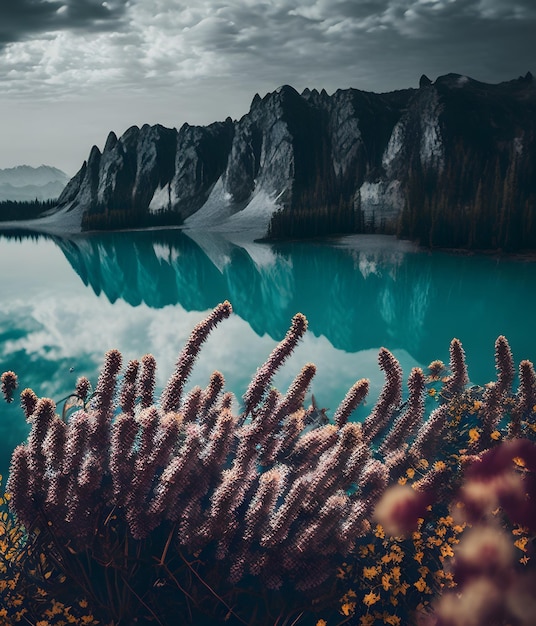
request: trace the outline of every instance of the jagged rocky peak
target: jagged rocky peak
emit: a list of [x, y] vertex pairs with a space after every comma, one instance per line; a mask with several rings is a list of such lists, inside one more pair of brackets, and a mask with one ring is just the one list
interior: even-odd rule
[[93, 145], [90, 151], [90, 153], [88, 159], [88, 165], [99, 161], [101, 157], [101, 152], [97, 145]]
[[277, 88], [275, 92], [273, 93], [279, 94], [285, 96], [299, 96], [298, 92], [291, 86], [287, 84], [284, 84]]
[[[306, 89], [300, 94], [288, 84], [262, 96], [254, 95], [249, 112], [236, 122], [230, 118], [205, 126], [182, 125], [178, 131], [159, 125], [129, 128], [120, 138], [110, 132], [102, 153], [94, 146], [86, 163], [69, 184], [60, 198], [60, 205], [81, 210], [86, 228], [117, 226], [114, 215], [128, 226], [132, 215], [139, 221], [165, 218], [167, 223], [179, 223], [208, 229], [223, 226], [240, 229], [248, 217], [265, 235], [270, 221], [279, 214], [282, 235], [289, 235], [287, 225], [319, 222], [317, 213], [322, 210], [328, 229], [349, 228], [361, 211], [366, 219], [395, 221], [419, 176], [437, 176], [447, 170], [457, 177], [466, 152], [492, 156], [481, 157], [507, 162], [497, 156], [504, 146], [517, 146], [523, 156], [532, 154], [530, 144], [535, 121], [536, 93], [533, 81], [525, 78], [490, 86], [459, 74], [446, 74], [432, 82], [423, 74], [419, 88], [377, 94], [353, 89], [340, 89], [329, 95], [326, 90]], [[440, 188], [447, 200], [450, 190]]]
[[116, 145], [118, 140], [117, 136], [114, 131], [110, 131], [110, 132], [107, 138], [104, 148], [104, 152], [106, 152], [112, 150]]
[[422, 74], [419, 81], [419, 87], [422, 88], [432, 85], [432, 81], [424, 74]]

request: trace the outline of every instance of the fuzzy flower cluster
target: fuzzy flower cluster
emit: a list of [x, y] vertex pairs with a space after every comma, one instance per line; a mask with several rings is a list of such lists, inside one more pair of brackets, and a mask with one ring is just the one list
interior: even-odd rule
[[[159, 573], [154, 585], [176, 584], [190, 603], [191, 597], [165, 563], [177, 559], [196, 577], [188, 559], [217, 563], [231, 589], [258, 580], [259, 589], [289, 589], [318, 593], [320, 586], [340, 577], [346, 587], [340, 610], [345, 619], [353, 617], [364, 625], [383, 623], [401, 625], [411, 613], [401, 607], [410, 602], [420, 608], [431, 606], [432, 597], [455, 583], [447, 566], [466, 524], [476, 523], [491, 505], [516, 513], [515, 522], [528, 527], [535, 514], [532, 500], [526, 500], [529, 477], [503, 470], [513, 459], [527, 457], [525, 450], [509, 449], [504, 461], [488, 452], [506, 440], [535, 436], [536, 428], [536, 375], [530, 361], [519, 365], [519, 390], [512, 392], [516, 369], [505, 337], [496, 340], [497, 380], [484, 387], [470, 386], [463, 348], [458, 339], [451, 342], [449, 372], [439, 360], [432, 363], [428, 376], [415, 367], [407, 378], [408, 397], [403, 399], [403, 374], [397, 359], [383, 347], [377, 358], [386, 380], [377, 402], [361, 425], [351, 421], [352, 414], [368, 393], [369, 382], [361, 378], [350, 389], [330, 420], [314, 404], [305, 409], [304, 400], [317, 368], [306, 363], [284, 394], [270, 386], [276, 372], [292, 353], [307, 329], [306, 317], [297, 313], [285, 337], [255, 374], [242, 399], [243, 410], [238, 415], [222, 374], [214, 371], [206, 387], [185, 388], [196, 359], [211, 331], [233, 312], [229, 303], [224, 302], [193, 330], [160, 397], [156, 397], [156, 362], [151, 354], [125, 364], [118, 350], [109, 350], [94, 391], [86, 378], [79, 379], [74, 393], [59, 416], [55, 403], [25, 388], [19, 397], [31, 429], [27, 442], [14, 450], [7, 487], [11, 508], [30, 536], [42, 538], [82, 562], [88, 554], [96, 554], [105, 568], [135, 545], [151, 549], [152, 540], [163, 556], [152, 559]], [[458, 524], [447, 510], [456, 493], [468, 517]], [[1, 378], [5, 397], [11, 399], [18, 380], [10, 371]], [[99, 540], [106, 544], [106, 533], [114, 533], [122, 549], [95, 549]], [[461, 487], [466, 469], [473, 477], [466, 492]], [[427, 401], [438, 404], [427, 416]], [[529, 534], [518, 537], [525, 548]], [[233, 609], [218, 596], [229, 615]], [[447, 616], [448, 603], [437, 610]], [[206, 581], [200, 583], [216, 596]]]
[[[350, 553], [358, 537], [368, 530], [373, 509], [392, 478], [398, 476], [407, 462], [408, 441], [414, 439], [421, 448], [437, 435], [436, 417], [424, 423], [424, 373], [414, 368], [408, 380], [410, 396], [401, 407], [402, 371], [393, 355], [382, 348], [378, 361], [387, 378], [381, 396], [363, 425], [347, 421], [368, 391], [368, 380], [359, 380], [349, 391], [334, 415], [334, 423], [319, 425], [317, 408], [304, 409], [304, 397], [316, 370], [307, 363], [284, 395], [268, 385], [307, 329], [305, 316], [297, 313], [286, 336], [258, 370], [243, 397], [244, 410], [239, 416], [232, 412], [232, 395], [224, 392], [224, 376], [215, 371], [205, 389], [196, 387], [185, 394], [184, 387], [200, 349], [212, 329], [232, 312], [226, 301], [194, 329], [158, 402], [154, 399], [156, 363], [151, 355], [129, 363], [120, 382], [121, 353], [109, 350], [94, 392], [88, 401], [89, 381], [80, 379], [75, 395], [83, 406], [64, 422], [51, 399], [39, 398], [25, 389], [20, 400], [32, 428], [27, 442], [14, 450], [8, 486], [13, 511], [28, 529], [51, 524], [57, 537], [74, 540], [80, 546], [91, 539], [104, 512], [111, 511], [125, 521], [133, 538], [142, 540], [167, 521], [175, 524], [175, 545], [192, 554], [212, 546], [218, 559], [227, 561], [229, 581], [236, 583], [247, 575], [260, 576], [267, 588], [279, 588], [284, 580], [292, 580], [297, 589], [313, 589], [332, 574], [334, 558]], [[422, 492], [434, 487], [434, 476], [430, 474]]]

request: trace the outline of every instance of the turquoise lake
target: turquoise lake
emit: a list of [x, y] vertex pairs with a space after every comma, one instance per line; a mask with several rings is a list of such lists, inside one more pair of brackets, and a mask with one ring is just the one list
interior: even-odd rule
[[[155, 231], [95, 234], [68, 237], [0, 235], [0, 371], [14, 369], [19, 376], [20, 392], [25, 386], [59, 401], [73, 390], [77, 377], [85, 374], [95, 383], [105, 350], [116, 346], [128, 360], [152, 352], [158, 361], [158, 382], [161, 387], [171, 374], [177, 356], [194, 325], [218, 303], [228, 298], [236, 313], [218, 327], [204, 347], [189, 384], [205, 386], [213, 369], [223, 372], [228, 388], [240, 399], [252, 375], [287, 330], [294, 313], [303, 312], [309, 320], [309, 332], [274, 381], [283, 391], [306, 362], [314, 362], [318, 370], [311, 389], [318, 404], [332, 414], [350, 386], [359, 378], [370, 378], [371, 389], [367, 403], [356, 412], [356, 420], [368, 414], [384, 378], [377, 365], [378, 349], [384, 345], [400, 360], [406, 376], [414, 366], [426, 367], [434, 358], [448, 362], [449, 342], [454, 336], [461, 340], [466, 352], [471, 382], [482, 384], [495, 377], [494, 340], [502, 333], [509, 339], [516, 363], [525, 358], [536, 361], [536, 336], [532, 329], [536, 304], [536, 261], [422, 251], [408, 243], [381, 236], [354, 236], [326, 241], [271, 244], [234, 241], [215, 235], [170, 229]], [[0, 403], [0, 473], [6, 473], [12, 449], [25, 438], [29, 428], [16, 401], [10, 406]]]

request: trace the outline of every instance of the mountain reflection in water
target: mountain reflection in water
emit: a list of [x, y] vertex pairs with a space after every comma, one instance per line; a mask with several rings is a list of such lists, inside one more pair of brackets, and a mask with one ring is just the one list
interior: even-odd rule
[[[21, 373], [21, 386], [34, 386], [39, 394], [59, 399], [73, 388], [77, 376], [86, 375], [95, 380], [105, 349], [117, 347], [129, 358], [138, 358], [147, 351], [156, 354], [160, 375], [167, 379], [177, 354], [193, 325], [218, 303], [228, 298], [236, 314], [218, 329], [202, 353], [190, 383], [205, 385], [212, 370], [221, 369], [231, 390], [240, 398], [252, 374], [288, 329], [292, 316], [299, 311], [309, 319], [309, 332], [275, 384], [283, 390], [308, 359], [319, 367], [312, 389], [319, 402], [333, 412], [352, 383], [363, 376], [371, 379], [370, 403], [360, 411], [366, 415], [384, 379], [377, 366], [377, 350], [384, 345], [400, 359], [406, 378], [412, 365], [426, 366], [435, 358], [447, 361], [450, 339], [459, 337], [468, 355], [469, 375], [474, 382], [485, 383], [494, 376], [494, 341], [499, 334], [507, 335], [517, 363], [524, 358], [536, 360], [536, 340], [532, 321], [536, 298], [536, 262], [420, 251], [406, 242], [380, 236], [354, 236], [326, 241], [266, 243], [232, 240], [210, 233], [171, 229], [153, 231], [96, 233], [66, 237], [12, 234], [0, 237], [0, 261], [5, 265], [0, 277], [0, 367]], [[26, 426], [15, 403], [0, 410], [0, 436], [7, 451], [20, 441]]]
[[460, 337], [469, 351], [474, 346], [493, 354], [493, 342], [498, 334], [506, 334], [511, 341], [534, 348], [527, 340], [525, 323], [536, 283], [536, 263], [481, 257], [419, 251], [406, 242], [378, 236], [357, 236], [322, 242], [252, 243], [233, 243], [215, 234], [165, 230], [145, 232], [109, 233], [69, 239], [54, 238], [75, 271], [97, 294], [104, 293], [111, 302], [122, 299], [134, 306], [143, 302], [155, 308], [178, 303], [186, 310], [208, 310], [226, 298], [232, 302], [235, 313], [245, 320], [258, 335], [268, 334], [278, 341], [286, 334], [291, 316], [300, 311], [308, 317], [310, 333], [327, 338], [335, 348], [350, 352], [383, 346], [405, 350], [424, 366], [439, 353], [444, 355], [453, 336]]

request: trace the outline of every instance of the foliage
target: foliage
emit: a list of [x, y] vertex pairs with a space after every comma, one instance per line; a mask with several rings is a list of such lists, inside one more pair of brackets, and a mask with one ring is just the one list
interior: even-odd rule
[[129, 209], [108, 208], [100, 210], [86, 211], [82, 217], [81, 227], [83, 231], [119, 229], [130, 228], [145, 228], [171, 225], [176, 226], [181, 224], [182, 220], [180, 216], [176, 211], [169, 209], [165, 209], [155, 212], [150, 212], [140, 209]]
[[513, 251], [534, 249], [536, 245], [536, 187], [534, 183], [534, 172], [536, 160], [534, 135], [527, 132], [524, 137], [527, 147], [522, 156], [515, 143], [508, 148], [493, 151], [466, 145], [460, 140], [449, 148], [448, 166], [441, 171], [423, 166], [417, 158], [409, 165], [405, 190], [405, 204], [399, 219], [398, 236], [419, 241], [421, 245], [429, 247], [445, 247], [481, 250], [485, 249]]
[[43, 201], [36, 199], [33, 201], [18, 201], [8, 200], [0, 201], [0, 221], [22, 220], [33, 219], [41, 216], [42, 214], [56, 206], [56, 200], [47, 200]]
[[[516, 372], [506, 338], [496, 340], [497, 381], [484, 387], [469, 386], [463, 347], [453, 339], [448, 373], [442, 362], [431, 363], [428, 377], [417, 367], [409, 374], [407, 400], [402, 397], [403, 372], [393, 355], [383, 348], [377, 357], [386, 380], [378, 401], [362, 424], [351, 423], [351, 415], [367, 394], [368, 382], [362, 379], [353, 385], [328, 424], [325, 413], [314, 405], [304, 409], [304, 396], [317, 369], [307, 363], [284, 395], [271, 387], [272, 378], [306, 331], [306, 318], [296, 315], [286, 336], [255, 374], [242, 399], [242, 411], [235, 415], [233, 395], [224, 392], [224, 376], [215, 371], [207, 387], [184, 391], [197, 355], [211, 330], [232, 313], [229, 303], [224, 303], [194, 329], [159, 400], [155, 401], [155, 360], [149, 355], [129, 363], [120, 379], [121, 354], [110, 350], [94, 391], [83, 377], [58, 416], [54, 402], [23, 389], [20, 403], [32, 426], [28, 441], [14, 451], [7, 488], [12, 514], [6, 513], [0, 564], [5, 574], [1, 610], [8, 623], [61, 624], [72, 622], [92, 624], [177, 623], [210, 624], [288, 625], [293, 624], [410, 624], [434, 614], [448, 626], [453, 623], [450, 588], [471, 581], [471, 566], [456, 570], [456, 551], [464, 547], [466, 527], [494, 520], [524, 555], [516, 565], [503, 559], [500, 572], [516, 574], [518, 566], [530, 571], [535, 529], [526, 522], [536, 518], [534, 468], [526, 458], [536, 430], [536, 374], [528, 360], [519, 364], [520, 389], [512, 391]], [[4, 394], [10, 399], [18, 382], [11, 371], [2, 378]], [[488, 456], [510, 444], [505, 455]]]

